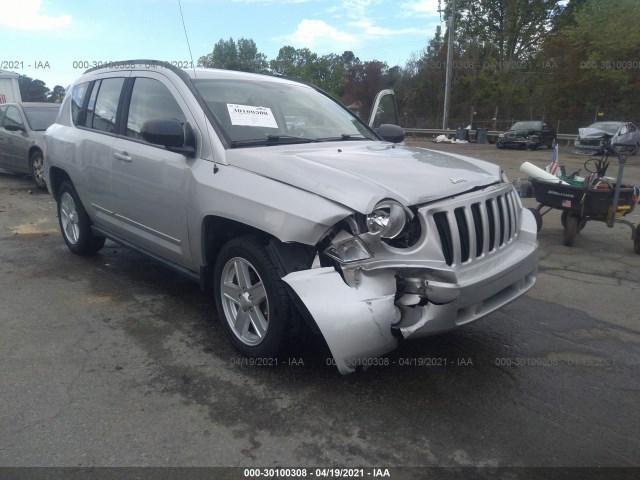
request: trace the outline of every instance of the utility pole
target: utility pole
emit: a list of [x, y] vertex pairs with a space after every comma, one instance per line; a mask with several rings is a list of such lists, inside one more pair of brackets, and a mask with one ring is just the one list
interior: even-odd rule
[[447, 58], [446, 69], [445, 92], [444, 104], [443, 125], [443, 129], [447, 129], [449, 121], [449, 111], [450, 95], [452, 71], [453, 41], [455, 35], [454, 31], [455, 27], [455, 0], [451, 0], [451, 8], [448, 29], [448, 37]]

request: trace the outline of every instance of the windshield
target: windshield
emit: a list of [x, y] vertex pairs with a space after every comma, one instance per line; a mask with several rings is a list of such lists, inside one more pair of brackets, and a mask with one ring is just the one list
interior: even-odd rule
[[598, 122], [591, 124], [588, 128], [592, 128], [604, 131], [613, 135], [615, 135], [622, 123], [619, 122]]
[[261, 80], [194, 79], [193, 83], [219, 124], [232, 147], [271, 145], [287, 143], [303, 143], [325, 141], [375, 139], [375, 135], [358, 119], [334, 101], [310, 87], [304, 85]]
[[54, 107], [56, 108], [38, 107], [23, 107], [24, 112], [30, 127], [35, 131], [44, 131], [55, 122], [58, 114], [59, 106]]
[[523, 122], [518, 122], [513, 125], [510, 130], [522, 130], [535, 129], [540, 130], [541, 128], [541, 122], [537, 121], [527, 121]]

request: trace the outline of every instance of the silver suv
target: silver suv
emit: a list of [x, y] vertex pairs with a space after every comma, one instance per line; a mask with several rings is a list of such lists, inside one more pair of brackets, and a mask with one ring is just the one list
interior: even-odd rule
[[[373, 130], [336, 101], [312, 86], [283, 78], [220, 70], [180, 70], [156, 61], [129, 61], [87, 71], [68, 91], [55, 124], [47, 130], [45, 169], [48, 188], [57, 201], [62, 236], [71, 251], [81, 255], [95, 254], [108, 238], [152, 257], [211, 288], [219, 316], [237, 350], [250, 357], [273, 357], [305, 325], [325, 338], [340, 372], [347, 373], [394, 349], [401, 340], [440, 333], [477, 320], [522, 295], [535, 283], [537, 268], [536, 223], [498, 166], [462, 156], [400, 145], [403, 129], [386, 123]], [[374, 110], [388, 117], [394, 102], [382, 99]]]

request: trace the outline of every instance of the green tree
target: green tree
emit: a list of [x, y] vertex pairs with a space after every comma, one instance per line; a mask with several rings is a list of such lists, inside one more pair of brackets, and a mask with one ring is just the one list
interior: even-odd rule
[[25, 75], [20, 75], [18, 81], [21, 98], [25, 102], [44, 102], [48, 100], [49, 89], [42, 80], [34, 79]]
[[216, 68], [258, 73], [263, 73], [267, 71], [267, 63], [266, 56], [258, 51], [257, 47], [254, 41], [250, 39], [240, 38], [237, 42], [232, 38], [226, 41], [221, 39], [215, 44], [212, 52], [199, 58], [198, 62], [198, 66], [208, 68]]
[[637, 107], [640, 102], [640, 32], [637, 27], [637, 20], [640, 16], [640, 3], [635, 0], [621, 0], [614, 2], [603, 0], [586, 0], [573, 7], [572, 17], [562, 19], [566, 26], [544, 44], [542, 56], [547, 59], [553, 58], [558, 67], [552, 79], [548, 82], [547, 95], [555, 115], [569, 123], [572, 131], [593, 121], [598, 111], [603, 113], [602, 119], [625, 119], [639, 121], [640, 117]]
[[307, 48], [297, 49], [291, 46], [284, 46], [278, 51], [278, 56], [269, 63], [271, 71], [276, 74], [303, 80], [314, 84], [337, 98], [342, 96], [344, 89], [345, 66], [341, 56], [334, 54], [329, 54], [321, 57]]
[[66, 93], [65, 88], [59, 85], [56, 85], [51, 91], [48, 96], [47, 101], [54, 103], [61, 103]]
[[384, 62], [374, 60], [361, 63], [353, 63], [347, 70], [347, 76], [344, 89], [343, 102], [347, 105], [353, 105], [353, 109], [358, 111], [361, 117], [366, 119], [370, 113], [376, 94], [384, 88], [393, 86], [393, 81], [398, 79], [397, 69], [390, 74], [389, 66]]

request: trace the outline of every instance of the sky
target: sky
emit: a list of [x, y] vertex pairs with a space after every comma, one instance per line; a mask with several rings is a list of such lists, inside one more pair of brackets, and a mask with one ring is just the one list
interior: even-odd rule
[[[290, 45], [296, 48], [307, 48], [320, 55], [350, 50], [362, 60], [381, 60], [392, 66], [404, 66], [413, 54], [422, 51], [441, 23], [436, 0], [181, 0], [182, 12], [194, 63], [202, 56], [211, 52], [216, 41], [241, 38], [254, 39], [259, 50], [270, 59], [275, 58], [282, 46]], [[180, 65], [191, 61], [180, 12], [180, 2], [174, 0], [0, 0], [0, 68], [43, 80], [51, 90], [56, 85], [68, 86], [88, 68], [101, 63], [131, 59], [156, 59]]]

